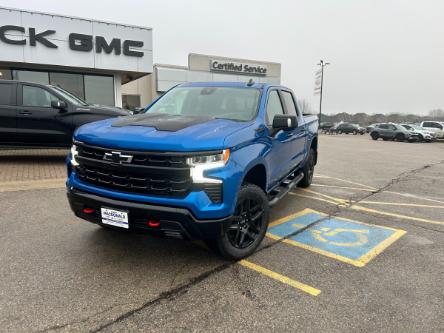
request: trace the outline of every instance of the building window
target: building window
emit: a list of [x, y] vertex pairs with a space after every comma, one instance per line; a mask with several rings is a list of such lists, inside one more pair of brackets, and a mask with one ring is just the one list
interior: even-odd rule
[[85, 100], [84, 88], [83, 75], [81, 74], [66, 73], [54, 72], [50, 72], [49, 76], [51, 85], [58, 86], [64, 89], [78, 97]]
[[11, 70], [7, 69], [4, 69], [0, 68], [0, 80], [10, 80], [12, 79], [12, 75]]
[[14, 80], [16, 80], [34, 83], [41, 84], [49, 84], [49, 73], [47, 72], [36, 71], [18, 70], [13, 70], [13, 76]]
[[141, 99], [140, 95], [135, 95], [125, 94], [127, 95], [122, 95], [122, 104], [124, 109], [130, 110], [134, 111], [136, 108], [140, 108], [141, 106]]
[[111, 106], [115, 105], [114, 92], [114, 77], [110, 76], [84, 75], [85, 95], [85, 99], [88, 103], [93, 104], [99, 104]]

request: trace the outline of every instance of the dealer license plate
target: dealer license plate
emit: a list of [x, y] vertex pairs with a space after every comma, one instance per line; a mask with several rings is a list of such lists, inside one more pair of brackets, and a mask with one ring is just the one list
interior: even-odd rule
[[127, 229], [129, 228], [128, 219], [128, 212], [112, 209], [102, 207], [101, 210], [102, 223], [105, 224], [109, 225], [123, 228]]

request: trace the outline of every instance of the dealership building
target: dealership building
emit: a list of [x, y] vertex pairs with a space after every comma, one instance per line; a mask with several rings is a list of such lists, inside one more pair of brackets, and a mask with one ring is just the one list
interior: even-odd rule
[[181, 66], [153, 64], [152, 29], [144, 27], [52, 14], [0, 7], [0, 79], [9, 79], [56, 85], [60, 86], [90, 103], [132, 108], [145, 106], [160, 94], [177, 84], [185, 82], [208, 81], [229, 81], [246, 82], [251, 78], [256, 82], [280, 83], [281, 65], [277, 63], [189, 53], [187, 66]]

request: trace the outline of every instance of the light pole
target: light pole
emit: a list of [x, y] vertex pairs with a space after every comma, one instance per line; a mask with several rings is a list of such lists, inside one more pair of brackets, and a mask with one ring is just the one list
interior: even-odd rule
[[319, 64], [317, 65], [321, 66], [320, 91], [320, 95], [319, 114], [319, 124], [321, 123], [322, 111], [322, 107], [323, 89], [323, 85], [324, 67], [331, 64], [329, 63], [331, 62], [325, 62], [325, 61], [321, 59]]

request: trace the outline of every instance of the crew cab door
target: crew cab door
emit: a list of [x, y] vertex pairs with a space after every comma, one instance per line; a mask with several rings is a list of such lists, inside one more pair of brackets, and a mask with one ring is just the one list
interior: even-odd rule
[[297, 117], [298, 121], [298, 127], [288, 133], [290, 148], [291, 146], [289, 164], [286, 171], [289, 172], [300, 164], [304, 159], [306, 155], [307, 137], [307, 130], [305, 124], [304, 118], [297, 108], [296, 104], [295, 99], [291, 91], [280, 90], [280, 92], [284, 105], [285, 112], [289, 115], [293, 115]]
[[67, 112], [51, 107], [51, 102], [60, 100], [55, 95], [48, 90], [38, 85], [26, 84], [17, 85], [20, 104], [17, 111], [17, 134], [18, 142], [28, 145], [68, 146], [71, 141], [72, 132], [70, 124], [70, 118], [66, 114]]
[[16, 97], [16, 90], [17, 84], [12, 82], [0, 82], [0, 144], [12, 143], [16, 141], [16, 112], [17, 108]]
[[[284, 98], [278, 89], [269, 90], [265, 116], [265, 121], [268, 128], [268, 137], [271, 146], [269, 152], [265, 157], [267, 164], [267, 170], [269, 170], [269, 178], [270, 186], [272, 187], [277, 184], [281, 179], [287, 175], [290, 170], [302, 161], [305, 143], [300, 141], [301, 135], [300, 129], [296, 129], [291, 131], [287, 131], [281, 130], [277, 131], [272, 128], [273, 118], [277, 115], [287, 114], [287, 111]], [[303, 147], [297, 148], [300, 144]]]

